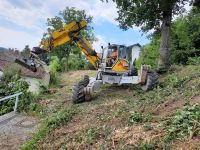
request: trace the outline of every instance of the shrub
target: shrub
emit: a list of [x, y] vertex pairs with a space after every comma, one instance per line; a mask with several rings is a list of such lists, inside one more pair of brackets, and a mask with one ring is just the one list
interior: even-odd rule
[[134, 124], [135, 123], [139, 123], [148, 122], [152, 120], [152, 116], [149, 114], [143, 114], [138, 112], [134, 112], [130, 114], [129, 119], [128, 118], [129, 123]]
[[189, 65], [199, 65], [200, 63], [200, 57], [189, 57], [187, 63]]
[[159, 38], [153, 38], [151, 42], [143, 47], [139, 58], [136, 62], [136, 67], [139, 69], [141, 65], [145, 64], [147, 65], [151, 65], [153, 69], [157, 68], [158, 64], [159, 54], [159, 50], [160, 42]]
[[59, 83], [60, 80], [58, 70], [60, 69], [60, 65], [59, 60], [57, 56], [52, 56], [51, 59], [49, 67], [50, 73], [50, 84], [54, 85]]
[[170, 118], [167, 123], [169, 124], [169, 127], [167, 131], [168, 133], [168, 138], [170, 138], [172, 139], [177, 137], [182, 138], [186, 136], [188, 136], [192, 137], [197, 135], [200, 136], [200, 123], [199, 125], [200, 119], [200, 106], [198, 105], [187, 105], [189, 106], [185, 106], [183, 110], [178, 110], [175, 114], [175, 115]]
[[[18, 107], [18, 111], [25, 111], [29, 110], [29, 106], [32, 102], [36, 100], [34, 96], [28, 91], [29, 86], [27, 82], [22, 80], [20, 76], [18, 71], [17, 71], [11, 67], [10, 67], [6, 70], [5, 71], [3, 77], [2, 82], [0, 85], [0, 96], [6, 96], [14, 94], [18, 92], [23, 92], [23, 93], [20, 97], [20, 99]], [[13, 110], [14, 102], [15, 102], [15, 98], [12, 99], [7, 101], [5, 101], [1, 102], [0, 109], [0, 115], [2, 115]]]

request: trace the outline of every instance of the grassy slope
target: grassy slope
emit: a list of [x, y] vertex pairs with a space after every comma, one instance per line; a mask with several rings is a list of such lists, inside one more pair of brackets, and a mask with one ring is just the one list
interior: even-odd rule
[[[197, 139], [186, 138], [178, 141], [176, 139], [170, 140], [166, 140], [167, 131], [168, 125], [166, 125], [166, 119], [174, 113], [178, 109], [189, 103], [194, 104], [200, 102], [200, 98], [198, 95], [200, 87], [200, 66], [188, 66], [180, 67], [177, 66], [172, 68], [169, 73], [160, 77], [160, 84], [158, 88], [152, 91], [144, 93], [136, 86], [129, 87], [125, 86], [120, 87], [116, 86], [104, 85], [100, 91], [96, 93], [93, 101], [76, 105], [76, 113], [71, 121], [51, 130], [51, 132], [37, 144], [37, 149], [108, 149], [154, 149], [171, 148], [175, 149], [181, 147], [187, 147], [187, 149], [192, 149], [197, 148], [199, 140]], [[74, 72], [64, 73], [62, 76], [63, 85], [67, 85], [63, 88], [58, 88], [56, 93], [51, 95], [46, 96], [41, 100], [41, 104], [45, 105], [50, 110], [53, 112], [59, 110], [60, 105], [67, 110], [72, 107], [70, 99], [71, 95], [71, 87], [74, 81], [76, 81], [85, 74], [94, 75], [95, 71], [76, 71]]]

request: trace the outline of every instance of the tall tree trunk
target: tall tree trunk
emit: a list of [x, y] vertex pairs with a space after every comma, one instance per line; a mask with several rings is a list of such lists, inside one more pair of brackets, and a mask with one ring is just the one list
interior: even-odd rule
[[170, 38], [170, 29], [172, 17], [172, 13], [166, 12], [168, 13], [164, 13], [163, 18], [163, 20], [161, 28], [161, 35], [160, 50], [159, 67], [160, 69], [164, 69], [164, 70], [168, 69], [169, 65], [169, 46], [170, 42], [169, 44]]

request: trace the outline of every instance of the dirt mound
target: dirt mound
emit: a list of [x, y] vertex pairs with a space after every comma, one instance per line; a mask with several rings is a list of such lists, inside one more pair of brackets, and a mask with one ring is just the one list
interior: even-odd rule
[[5, 70], [10, 67], [14, 65], [16, 67], [20, 69], [22, 75], [29, 77], [32, 77], [42, 79], [44, 76], [45, 72], [44, 68], [40, 67], [37, 68], [37, 72], [33, 72], [26, 68], [15, 63], [15, 59], [18, 59], [23, 60], [23, 59], [19, 52], [15, 51], [1, 51], [0, 54], [0, 70], [4, 71]]

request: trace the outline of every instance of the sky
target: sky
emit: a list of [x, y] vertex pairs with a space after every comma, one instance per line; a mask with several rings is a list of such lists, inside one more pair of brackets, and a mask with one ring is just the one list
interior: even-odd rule
[[43, 33], [46, 32], [47, 27], [46, 25], [47, 19], [55, 16], [66, 7], [75, 7], [78, 9], [84, 9], [88, 15], [93, 16], [93, 21], [92, 25], [94, 29], [94, 34], [98, 40], [92, 44], [95, 50], [99, 51], [101, 46], [107, 46], [108, 43], [130, 45], [137, 43], [139, 43], [142, 45], [146, 44], [150, 41], [146, 37], [140, 30], [138, 27], [134, 27], [126, 31], [120, 30], [118, 23], [115, 19], [118, 15], [117, 10], [115, 3], [111, 2], [107, 3], [103, 3], [99, 0], [0, 0], [0, 47], [11, 48], [16, 48], [22, 50], [27, 44], [31, 47], [38, 46], [42, 37]]

